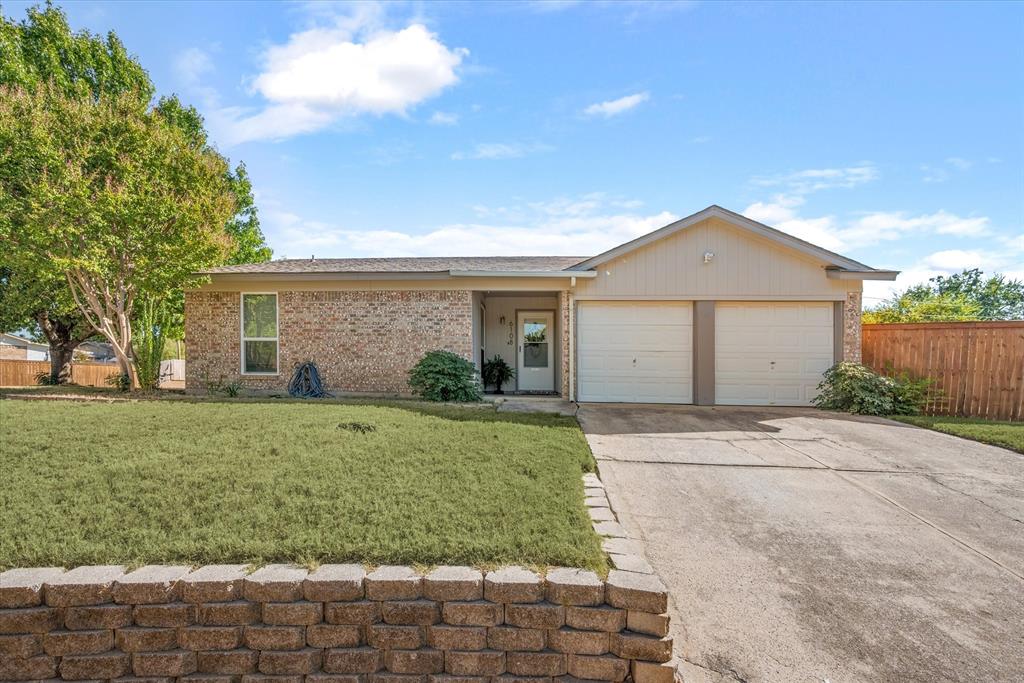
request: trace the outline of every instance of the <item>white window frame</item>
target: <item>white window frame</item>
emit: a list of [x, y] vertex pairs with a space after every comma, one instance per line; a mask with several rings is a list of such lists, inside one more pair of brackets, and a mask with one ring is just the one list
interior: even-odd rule
[[[239, 303], [240, 341], [240, 371], [242, 375], [255, 376], [275, 376], [280, 374], [280, 345], [279, 340], [280, 332], [279, 299], [278, 291], [246, 291], [240, 293]], [[265, 295], [273, 295], [275, 299], [275, 325], [276, 337], [246, 337], [244, 326], [244, 296], [252, 296]], [[245, 359], [245, 345], [246, 341], [272, 341], [276, 344], [275, 363], [275, 370], [271, 372], [251, 372], [246, 370]]]

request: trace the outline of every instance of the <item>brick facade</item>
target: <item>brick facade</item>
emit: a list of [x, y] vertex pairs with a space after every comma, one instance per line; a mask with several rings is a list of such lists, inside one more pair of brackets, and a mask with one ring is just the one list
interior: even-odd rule
[[446, 349], [472, 360], [472, 293], [467, 290], [340, 290], [320, 291], [286, 290], [278, 292], [279, 373], [273, 376], [241, 375], [240, 295], [238, 291], [194, 291], [186, 294], [186, 385], [191, 392], [203, 392], [208, 381], [238, 381], [248, 389], [285, 390], [295, 364], [309, 359], [316, 362], [326, 385], [331, 391], [408, 394], [408, 370], [429, 350]]
[[314, 572], [288, 565], [268, 565], [252, 573], [239, 564], [199, 567], [146, 566], [127, 573], [120, 567], [80, 567], [65, 573], [62, 569], [14, 569], [0, 574], [0, 680], [162, 680], [258, 683], [272, 680], [293, 683], [514, 683], [529, 675], [537, 683], [592, 681], [673, 683], [672, 640], [668, 635], [667, 590], [656, 576], [613, 570], [603, 582], [591, 571], [552, 568], [545, 578], [523, 568], [511, 567], [485, 573], [469, 567], [440, 567], [423, 576], [406, 567], [381, 567], [367, 574], [361, 565], [322, 565]]
[[843, 319], [842, 323], [843, 333], [843, 360], [853, 362], [860, 363], [862, 359], [861, 348], [861, 330], [862, 292], [857, 291], [847, 293], [843, 306]]

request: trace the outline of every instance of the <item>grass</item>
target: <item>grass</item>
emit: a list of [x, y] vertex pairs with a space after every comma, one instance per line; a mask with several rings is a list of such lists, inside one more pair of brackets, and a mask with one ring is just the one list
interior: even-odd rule
[[0, 567], [121, 563], [348, 562], [375, 564], [569, 565], [604, 571], [605, 558], [584, 507], [581, 473], [593, 469], [593, 459], [575, 419], [549, 415], [496, 413], [493, 408], [459, 408], [408, 402], [337, 402], [144, 400], [127, 402], [0, 400]]
[[996, 421], [972, 418], [937, 416], [892, 416], [894, 420], [997, 446], [1024, 453], [1024, 423]]

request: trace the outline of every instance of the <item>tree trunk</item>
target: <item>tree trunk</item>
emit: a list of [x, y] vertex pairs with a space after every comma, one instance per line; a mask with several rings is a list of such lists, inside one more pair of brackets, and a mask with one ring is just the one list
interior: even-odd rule
[[49, 347], [50, 361], [50, 372], [51, 378], [56, 378], [56, 383], [61, 385], [70, 383], [72, 378], [72, 363], [74, 350], [81, 343], [75, 340], [67, 343], [54, 345], [52, 342]]
[[130, 381], [129, 385], [131, 389], [136, 389], [140, 387], [134, 363], [130, 357], [118, 345], [113, 345], [113, 349], [117, 360], [121, 370], [121, 374], [129, 377]]
[[50, 361], [50, 374], [57, 384], [67, 384], [71, 381], [73, 353], [76, 348], [92, 334], [92, 330], [75, 335], [75, 330], [78, 325], [75, 321], [63, 320], [59, 318], [51, 318], [47, 311], [41, 311], [36, 314], [36, 321], [46, 338], [49, 345]]

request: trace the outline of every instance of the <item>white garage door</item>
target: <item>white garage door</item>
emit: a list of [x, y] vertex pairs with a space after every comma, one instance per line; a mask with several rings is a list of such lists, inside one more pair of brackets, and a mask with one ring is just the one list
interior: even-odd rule
[[745, 303], [717, 302], [715, 310], [715, 400], [718, 405], [809, 405], [824, 372], [833, 364], [833, 307], [831, 303]]
[[619, 303], [579, 302], [577, 322], [577, 370], [578, 396], [581, 401], [612, 402], [692, 403], [692, 307], [690, 303], [623, 302]]

